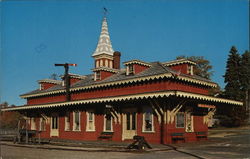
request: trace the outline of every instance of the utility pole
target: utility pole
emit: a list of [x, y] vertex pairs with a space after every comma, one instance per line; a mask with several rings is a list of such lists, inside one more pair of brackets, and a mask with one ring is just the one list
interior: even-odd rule
[[77, 66], [77, 64], [72, 64], [66, 63], [64, 64], [55, 64], [55, 66], [63, 66], [65, 69], [64, 77], [63, 78], [65, 86], [66, 92], [66, 101], [70, 101], [71, 100], [70, 93], [70, 83], [69, 70], [69, 66]]

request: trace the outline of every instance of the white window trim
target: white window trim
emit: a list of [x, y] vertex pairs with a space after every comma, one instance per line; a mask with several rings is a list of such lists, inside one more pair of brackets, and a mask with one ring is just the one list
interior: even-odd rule
[[[55, 116], [51, 117], [51, 121], [50, 119], [51, 123], [50, 126], [51, 124], [51, 131], [52, 129], [54, 130], [58, 130], [59, 128], [59, 117], [58, 116]], [[54, 123], [53, 122], [53, 118], [57, 118], [57, 128], [55, 129], [53, 129], [53, 125]]]
[[109, 64], [107, 58], [105, 61], [105, 67], [108, 67]]
[[103, 65], [103, 60], [100, 60], [100, 67], [104, 66]]
[[79, 111], [78, 110], [79, 114], [79, 130], [76, 130], [75, 119], [75, 113], [76, 113], [74, 110], [73, 115], [73, 131], [81, 131], [81, 112]]
[[143, 120], [142, 124], [143, 122], [142, 127], [142, 132], [145, 133], [155, 133], [154, 124], [154, 117], [153, 112], [151, 113], [152, 123], [152, 130], [151, 131], [145, 130], [145, 126], [146, 122], [145, 124], [145, 118], [146, 112], [144, 112], [143, 115]]
[[39, 89], [42, 90], [44, 89], [44, 85], [40, 83], [39, 85]]
[[99, 66], [99, 60], [97, 60], [96, 63], [96, 68], [100, 67]]
[[[175, 127], [178, 128], [185, 128], [186, 125], [185, 114], [184, 112], [179, 112], [177, 113], [176, 112], [175, 119]], [[182, 127], [178, 127], [177, 124], [177, 114], [179, 113], [180, 113], [184, 115], [183, 120], [184, 118], [183, 124], [184, 122], [184, 126]]]
[[[64, 120], [65, 119], [65, 125], [64, 125], [64, 129], [65, 131], [70, 131], [70, 122], [67, 122], [67, 118], [68, 118], [68, 116], [65, 116]], [[66, 128], [66, 125], [69, 124], [69, 129]], [[68, 112], [69, 113], [69, 118], [70, 118], [70, 112]], [[67, 115], [67, 114], [66, 114]]]
[[109, 64], [110, 68], [113, 68], [113, 61], [109, 61]]
[[[132, 76], [135, 72], [135, 69], [133, 64], [129, 64], [131, 65], [127, 65], [126, 70], [126, 75], [131, 75], [132, 73]], [[130, 71], [130, 67], [134, 68], [133, 69], [133, 71]]]
[[106, 113], [104, 116], [104, 124], [103, 131], [106, 132], [113, 132], [113, 118], [111, 116], [111, 130], [106, 130]]
[[[40, 117], [39, 124], [39, 131], [46, 131], [46, 120], [45, 119], [42, 118], [44, 117]], [[44, 122], [45, 126], [44, 124], [44, 130], [42, 130], [42, 121], [44, 120], [45, 124]]]
[[34, 117], [31, 117], [30, 120], [30, 129], [32, 130], [36, 130], [36, 122]]
[[[98, 72], [96, 72], [94, 73], [94, 81], [101, 80], [101, 72], [98, 71]], [[96, 75], [99, 74], [98, 76]], [[99, 76], [99, 77], [98, 76]], [[98, 77], [98, 78], [97, 78]]]
[[[87, 121], [86, 126], [86, 132], [95, 132], [95, 114], [93, 110], [89, 110], [91, 111], [86, 111], [86, 116], [87, 118], [86, 123]], [[89, 129], [89, 116], [90, 112], [93, 113], [93, 118], [92, 116], [93, 124], [93, 129], [91, 129], [93, 130]]]

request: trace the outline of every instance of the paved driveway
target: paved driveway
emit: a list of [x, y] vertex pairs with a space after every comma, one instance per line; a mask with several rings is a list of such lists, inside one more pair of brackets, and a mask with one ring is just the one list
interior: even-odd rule
[[4, 145], [1, 145], [1, 153], [2, 159], [86, 159], [126, 159], [124, 158], [131, 159], [164, 159], [168, 158], [187, 159], [203, 158], [210, 159], [219, 159], [230, 158], [245, 159], [250, 158], [250, 129], [249, 128], [245, 129], [231, 129], [213, 130], [211, 134], [211, 138], [207, 141], [195, 143], [176, 144], [168, 146], [168, 145], [164, 146], [169, 149], [164, 151], [140, 152], [99, 152], [83, 151], [67, 150], [47, 149], [24, 147], [20, 147]]

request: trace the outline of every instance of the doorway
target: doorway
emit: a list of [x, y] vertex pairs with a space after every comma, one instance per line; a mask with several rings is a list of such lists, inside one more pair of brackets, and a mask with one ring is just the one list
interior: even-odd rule
[[122, 114], [123, 118], [123, 129], [122, 140], [128, 139], [132, 139], [134, 138], [132, 137], [136, 135], [137, 125], [137, 114], [135, 110], [130, 110], [132, 109], [128, 110], [127, 110]]
[[58, 137], [59, 135], [59, 117], [57, 116], [52, 116], [51, 119], [51, 127], [50, 136], [53, 137]]

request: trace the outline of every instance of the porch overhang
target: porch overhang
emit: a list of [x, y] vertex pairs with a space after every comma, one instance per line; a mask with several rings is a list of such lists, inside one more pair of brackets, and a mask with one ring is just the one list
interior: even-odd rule
[[83, 104], [81, 105], [90, 104], [100, 103], [119, 102], [131, 100], [148, 99], [154, 98], [171, 97], [177, 97], [181, 98], [192, 99], [202, 101], [217, 103], [222, 103], [226, 104], [242, 106], [244, 104], [241, 102], [227, 99], [210, 96], [188, 92], [178, 91], [162, 91], [158, 92], [150, 92], [139, 94], [134, 94], [119, 96], [114, 96], [99, 98], [95, 98], [72, 101], [62, 102], [44, 104], [34, 105], [28, 105], [15, 107], [7, 108], [2, 109], [1, 111], [18, 111], [32, 109], [41, 109], [48, 108], [61, 107], [78, 105]]

